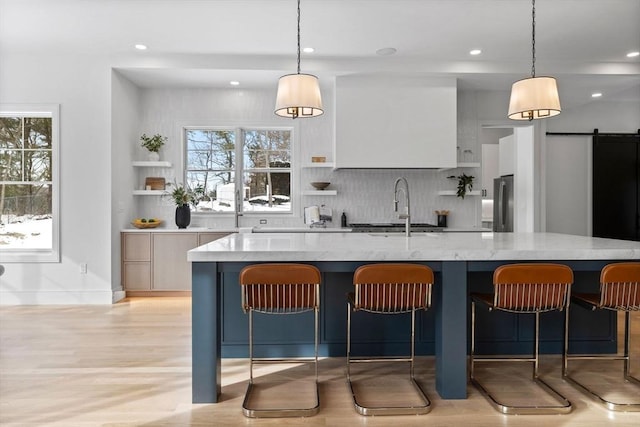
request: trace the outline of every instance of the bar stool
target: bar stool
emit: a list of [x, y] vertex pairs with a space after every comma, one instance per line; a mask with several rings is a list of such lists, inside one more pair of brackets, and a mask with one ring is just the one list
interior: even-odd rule
[[[249, 347], [250, 379], [243, 403], [243, 412], [245, 416], [252, 418], [287, 417], [301, 417], [315, 415], [319, 409], [318, 372], [318, 322], [320, 298], [319, 289], [321, 279], [320, 272], [316, 267], [304, 264], [280, 263], [276, 264], [259, 264], [247, 266], [240, 271], [239, 279], [242, 290], [242, 310], [249, 315]], [[253, 371], [254, 364], [292, 363], [315, 362], [315, 404], [307, 408], [273, 408], [261, 409], [248, 407], [251, 394], [254, 390]], [[314, 358], [282, 358], [278, 359], [262, 358], [254, 358], [253, 353], [253, 312], [272, 314], [296, 314], [314, 310]]]
[[630, 311], [640, 311], [640, 262], [626, 262], [606, 265], [601, 271], [600, 282], [600, 292], [596, 294], [580, 293], [573, 294], [571, 299], [575, 304], [592, 311], [599, 309], [625, 312], [625, 324], [624, 355], [597, 355], [593, 354], [568, 356], [568, 320], [565, 326], [565, 347], [563, 365], [563, 377], [579, 389], [612, 411], [640, 411], [640, 403], [616, 403], [608, 400], [569, 375], [568, 361], [573, 360], [624, 360], [624, 379], [629, 383], [640, 386], [640, 380], [630, 375]]
[[[431, 305], [431, 291], [434, 278], [432, 270], [427, 266], [412, 264], [400, 264], [387, 263], [365, 265], [358, 268], [354, 273], [353, 282], [356, 291], [348, 294], [347, 335], [347, 378], [356, 410], [360, 415], [414, 415], [428, 413], [431, 409], [431, 404], [426, 394], [415, 380], [414, 372], [415, 352], [415, 311], [420, 310], [427, 310]], [[351, 357], [351, 311], [362, 311], [379, 314], [390, 314], [411, 313], [411, 357], [389, 357], [357, 358]], [[418, 394], [422, 404], [405, 406], [365, 406], [358, 401], [352, 384], [350, 367], [352, 363], [369, 363], [372, 362], [408, 362], [410, 367], [410, 380]]]
[[[472, 293], [472, 331], [472, 336], [470, 364], [470, 380], [498, 411], [504, 414], [565, 414], [571, 411], [571, 403], [539, 377], [539, 313], [567, 309], [571, 285], [573, 281], [573, 272], [568, 266], [558, 264], [533, 263], [529, 264], [515, 264], [500, 266], [493, 273], [494, 294]], [[476, 322], [476, 303], [482, 303], [488, 306], [489, 311], [497, 310], [515, 313], [535, 313], [534, 353], [532, 358], [490, 357], [479, 357], [475, 356]], [[475, 377], [475, 364], [481, 362], [504, 362], [506, 361], [531, 362], [533, 366], [533, 381], [557, 401], [560, 405], [507, 405], [499, 402]]]

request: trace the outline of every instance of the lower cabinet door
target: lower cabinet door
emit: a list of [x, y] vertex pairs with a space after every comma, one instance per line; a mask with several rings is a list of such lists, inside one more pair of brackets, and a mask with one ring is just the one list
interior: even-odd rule
[[123, 285], [125, 290], [151, 290], [151, 269], [150, 262], [123, 262]]
[[187, 260], [187, 251], [198, 246], [198, 237], [197, 233], [184, 233], [153, 233], [153, 273], [152, 290], [191, 290], [191, 265]]

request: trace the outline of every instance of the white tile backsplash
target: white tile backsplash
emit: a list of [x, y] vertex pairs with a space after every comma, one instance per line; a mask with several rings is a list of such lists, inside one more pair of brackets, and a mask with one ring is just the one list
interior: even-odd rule
[[[301, 183], [303, 189], [310, 182], [322, 179], [331, 182], [329, 189], [337, 190], [337, 196], [306, 196], [302, 198], [304, 205], [324, 204], [334, 209], [334, 217], [338, 219], [343, 210], [347, 213], [348, 223], [373, 222], [402, 222], [393, 209], [394, 191], [394, 182], [399, 177], [405, 177], [409, 184], [412, 222], [437, 224], [435, 210], [451, 210], [447, 225], [454, 227], [467, 227], [479, 225], [479, 205], [480, 201], [478, 196], [468, 196], [463, 199], [453, 196], [439, 196], [438, 190], [455, 189], [457, 181], [445, 178], [452, 174], [458, 175], [463, 170], [457, 169], [444, 171], [432, 170], [336, 170], [329, 173], [325, 171], [321, 172], [315, 169], [303, 169]], [[479, 176], [479, 169], [464, 169], [465, 173]], [[334, 220], [333, 226], [339, 226], [339, 221]], [[400, 210], [403, 206], [404, 200], [400, 199]]]

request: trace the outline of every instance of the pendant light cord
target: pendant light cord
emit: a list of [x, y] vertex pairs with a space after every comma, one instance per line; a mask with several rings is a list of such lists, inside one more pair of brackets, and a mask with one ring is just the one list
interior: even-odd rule
[[532, 78], [535, 78], [535, 63], [536, 59], [535, 52], [535, 25], [536, 27], [535, 18], [535, 0], [532, 0]]
[[300, 74], [300, 55], [301, 57], [300, 50], [300, 0], [298, 0], [297, 3], [297, 74]]

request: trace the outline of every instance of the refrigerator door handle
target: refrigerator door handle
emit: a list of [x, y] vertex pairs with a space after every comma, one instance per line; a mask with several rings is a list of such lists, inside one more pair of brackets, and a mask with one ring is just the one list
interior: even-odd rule
[[501, 223], [500, 224], [502, 230], [504, 231], [507, 212], [506, 188], [506, 184], [503, 180], [500, 184], [500, 206], [501, 210], [500, 219]]

